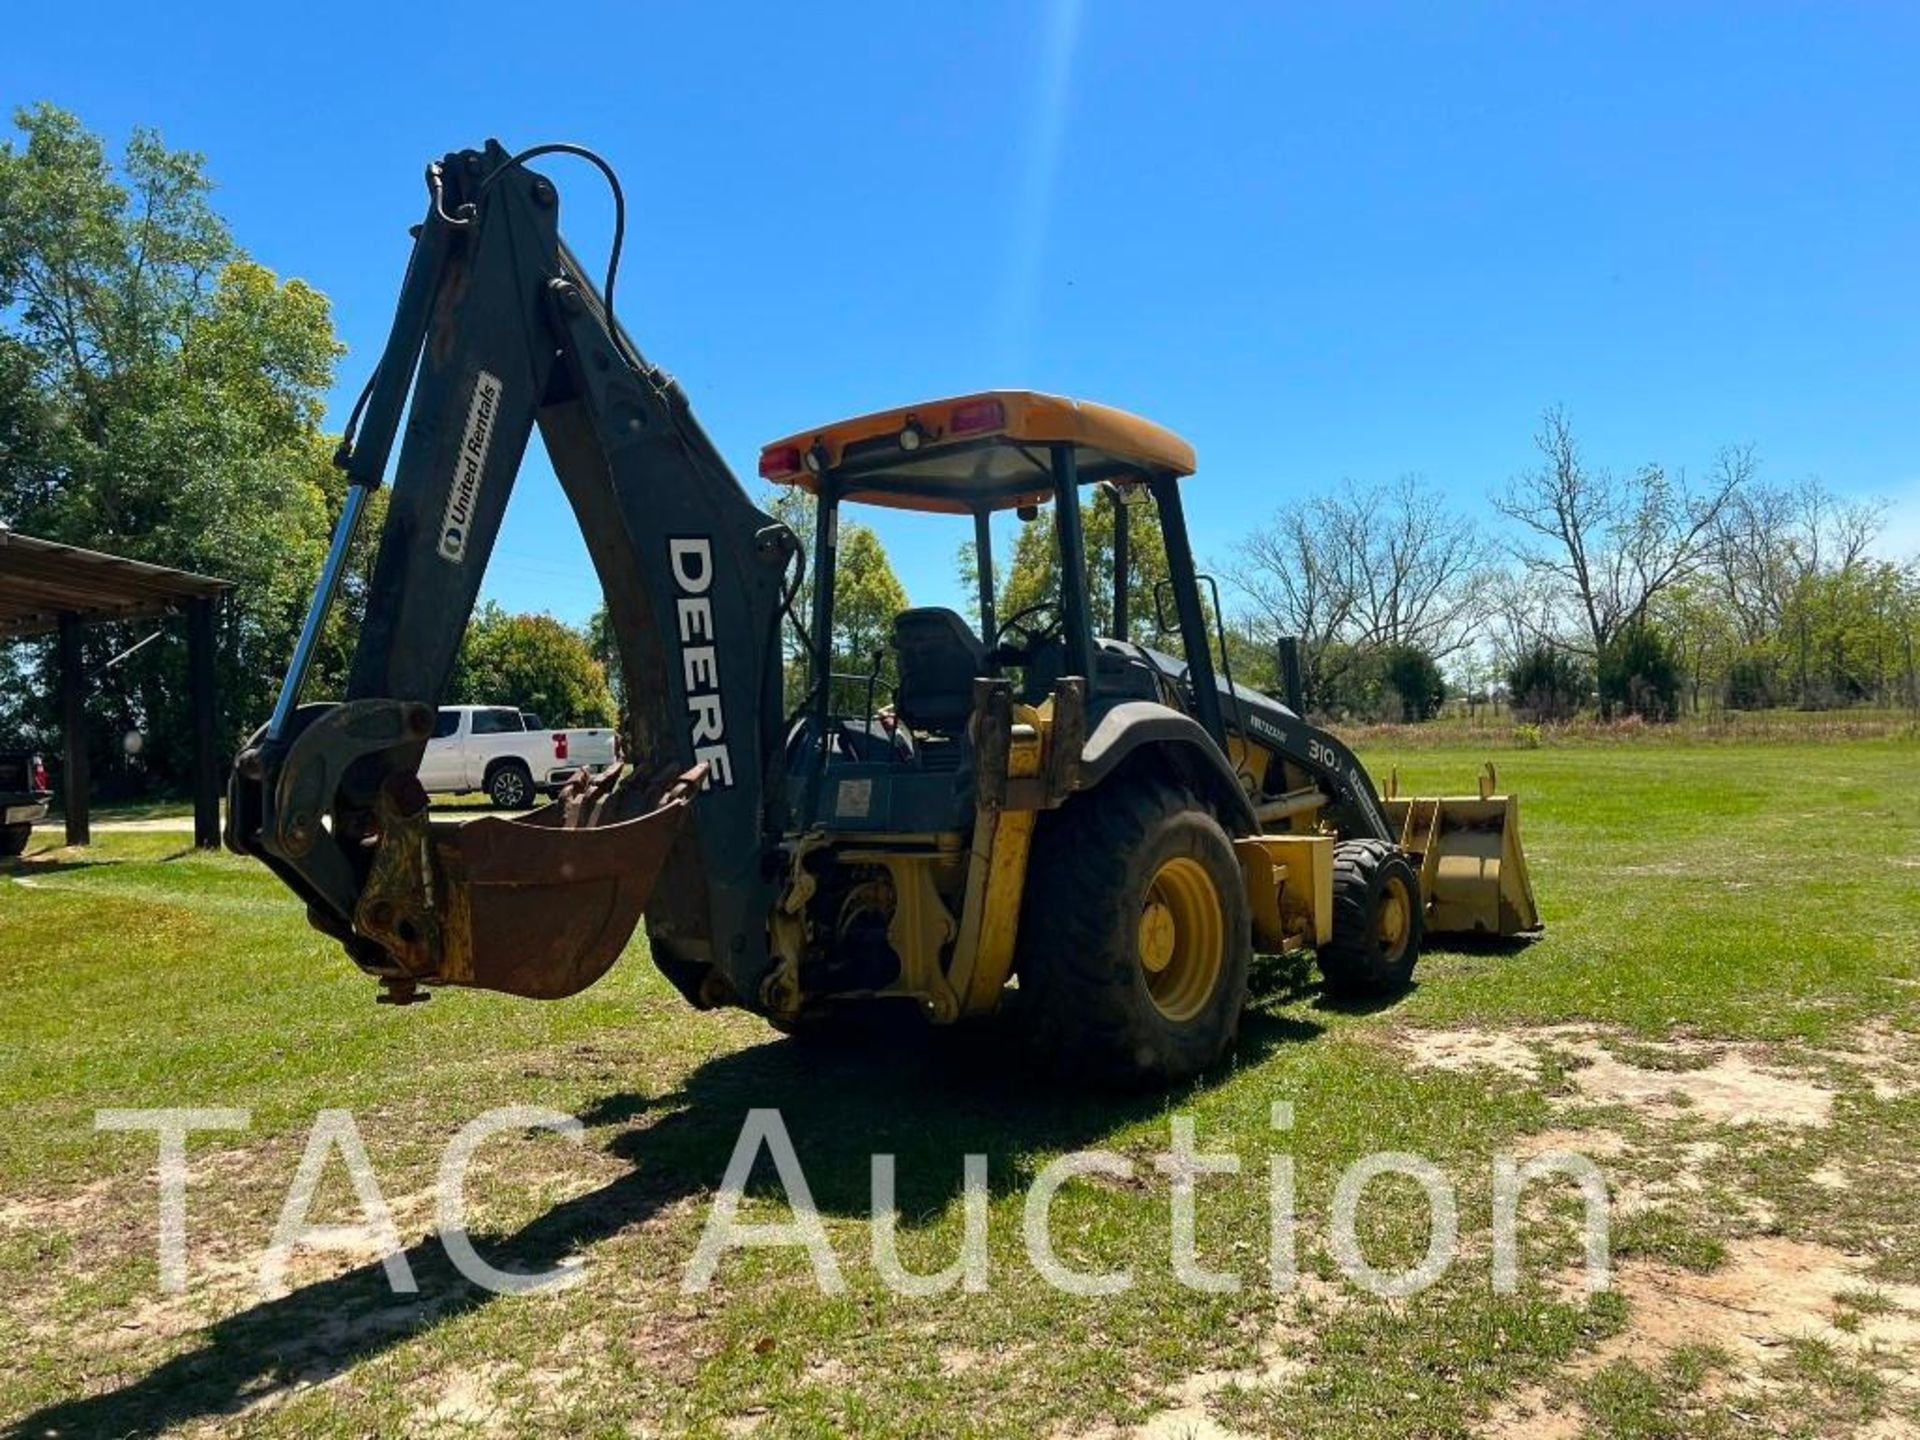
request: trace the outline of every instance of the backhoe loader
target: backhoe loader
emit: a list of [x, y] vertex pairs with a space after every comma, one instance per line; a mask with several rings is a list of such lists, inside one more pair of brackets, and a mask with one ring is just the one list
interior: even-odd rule
[[[1125, 1082], [1178, 1080], [1211, 1065], [1234, 1041], [1254, 953], [1313, 950], [1330, 990], [1383, 996], [1408, 984], [1424, 935], [1450, 929], [1509, 936], [1538, 926], [1510, 796], [1385, 801], [1343, 742], [1226, 674], [1227, 653], [1190, 550], [1179, 482], [1196, 470], [1193, 448], [1170, 431], [1119, 410], [1036, 392], [992, 391], [906, 406], [799, 432], [764, 448], [760, 476], [812, 495], [812, 534], [804, 539], [755, 506], [695, 419], [679, 384], [641, 354], [612, 311], [625, 206], [611, 168], [578, 146], [544, 146], [512, 155], [495, 142], [435, 162], [389, 339], [341, 447], [348, 499], [273, 715], [235, 760], [227, 843], [267, 863], [394, 1004], [449, 984], [551, 999], [583, 990], [615, 963], [643, 915], [651, 958], [692, 1004], [748, 1007], [788, 1032], [821, 1033], [895, 1005], [944, 1025], [993, 1012], [1010, 992], [1040, 1052], [1071, 1075]], [[629, 696], [623, 768], [574, 782], [554, 803], [524, 816], [435, 821], [416, 773], [527, 443], [537, 427], [603, 586]], [[948, 608], [909, 608], [892, 625], [892, 693], [878, 694], [880, 667], [850, 682], [833, 672], [837, 536], [847, 504], [964, 516], [978, 552], [980, 630]], [[370, 494], [382, 484], [404, 414], [405, 429], [344, 699], [299, 703], [308, 666]], [[1129, 556], [1117, 540], [1109, 637], [1094, 634], [1082, 506], [1150, 507], [1170, 562], [1155, 626], [1129, 616]], [[561, 152], [597, 163], [615, 192], [616, 238], [604, 285], [596, 286], [560, 237], [558, 190], [527, 162]], [[997, 618], [991, 517], [1053, 506], [1059, 593]], [[783, 709], [783, 626], [791, 620], [807, 667], [804, 701]], [[794, 613], [811, 563], [809, 615]]]

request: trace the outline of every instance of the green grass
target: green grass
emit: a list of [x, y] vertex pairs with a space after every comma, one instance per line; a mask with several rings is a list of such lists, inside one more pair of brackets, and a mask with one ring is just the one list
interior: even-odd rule
[[[1528, 1385], [1568, 1397], [1597, 1434], [1709, 1434], [1724, 1356], [1685, 1350], [1656, 1365], [1572, 1369], [1635, 1324], [1621, 1295], [1585, 1299], [1549, 1282], [1576, 1256], [1557, 1205], [1528, 1224], [1521, 1292], [1494, 1295], [1487, 1273], [1492, 1158], [1522, 1135], [1570, 1122], [1557, 1061], [1533, 1084], [1490, 1073], [1411, 1068], [1394, 1038], [1409, 1027], [1509, 1029], [1592, 1021], [1627, 1063], [1660, 1062], [1673, 1035], [1809, 1058], [1845, 1049], [1866, 1021], [1920, 1029], [1920, 745], [1882, 742], [1548, 746], [1499, 756], [1501, 785], [1518, 791], [1547, 937], [1527, 948], [1433, 951], [1408, 997], [1371, 1014], [1329, 1007], [1293, 967], [1274, 967], [1232, 1066], [1177, 1095], [1125, 1098], [1063, 1091], [1027, 1068], [1003, 1025], [842, 1055], [780, 1040], [750, 1016], [689, 1010], [645, 960], [642, 946], [587, 995], [546, 1006], [451, 991], [405, 1011], [374, 1007], [373, 991], [259, 866], [186, 849], [181, 834], [111, 834], [83, 857], [43, 850], [0, 882], [0, 1433], [147, 1434], [213, 1425], [251, 1434], [494, 1433], [1028, 1436], [1142, 1422], [1191, 1376], [1294, 1362], [1283, 1384], [1224, 1384], [1204, 1404], [1240, 1434], [1458, 1435]], [[1898, 1162], [1920, 1142], [1920, 1101], [1877, 1096], [1855, 1076], [1822, 1132], [1681, 1124], [1673, 1135], [1727, 1142], [1712, 1182], [1616, 1226], [1622, 1255], [1705, 1271], [1756, 1229], [1718, 1186], [1764, 1198], [1782, 1230], [1880, 1258], [1846, 1305], [1861, 1325], [1880, 1308], [1873, 1285], [1920, 1282], [1920, 1186]], [[421, 1294], [392, 1296], [377, 1263], [298, 1262], [288, 1297], [262, 1301], [249, 1286], [318, 1110], [351, 1109], [402, 1228]], [[1341, 1280], [1327, 1249], [1333, 1185], [1351, 1160], [1381, 1148], [1431, 1156], [1457, 1188], [1465, 1254], [1437, 1286], [1407, 1301], [1375, 1301]], [[711, 1293], [683, 1296], [679, 1281], [748, 1108], [781, 1106], [850, 1288], [826, 1297], [792, 1250], [732, 1255]], [[531, 1132], [489, 1143], [469, 1184], [477, 1243], [496, 1264], [534, 1268], [584, 1256], [588, 1281], [565, 1293], [496, 1300], [456, 1277], [417, 1201], [459, 1125], [501, 1104], [550, 1106], [583, 1119], [585, 1145]], [[99, 1107], [246, 1106], [252, 1128], [192, 1141], [192, 1289], [178, 1300], [156, 1294], [152, 1138], [94, 1132]], [[888, 1294], [869, 1262], [869, 1155], [897, 1155], [902, 1254], [910, 1269], [938, 1269], [958, 1251], [962, 1157], [988, 1155], [990, 1291], [914, 1300]], [[1026, 1183], [1050, 1158], [1089, 1146], [1137, 1158], [1135, 1182], [1069, 1184], [1054, 1207], [1055, 1246], [1074, 1265], [1132, 1268], [1133, 1289], [1109, 1300], [1062, 1296], [1034, 1275], [1019, 1238]], [[1200, 1184], [1201, 1260], [1244, 1278], [1232, 1295], [1185, 1290], [1170, 1273], [1168, 1182], [1150, 1166], [1175, 1110], [1194, 1116], [1203, 1150], [1239, 1153], [1244, 1172]], [[1780, 1429], [1840, 1434], [1896, 1402], [1850, 1355], [1796, 1349], [1779, 1361]], [[1278, 1297], [1265, 1286], [1267, 1153], [1295, 1159], [1304, 1288]], [[1360, 1230], [1373, 1265], [1411, 1264], [1426, 1241], [1418, 1192], [1383, 1179]], [[1469, 789], [1479, 750], [1372, 747], [1363, 757], [1411, 791]], [[1805, 1177], [1832, 1157], [1889, 1165], [1872, 1185], [1833, 1193]], [[743, 1219], [785, 1219], [786, 1206], [763, 1160]], [[336, 1166], [319, 1219], [357, 1219]], [[1294, 1103], [1294, 1130], [1276, 1137], [1268, 1117], [1275, 1099]], [[1606, 1117], [1637, 1142], [1648, 1117]]]
[[1697, 1272], [1710, 1272], [1726, 1258], [1726, 1247], [1722, 1241], [1691, 1226], [1683, 1216], [1668, 1208], [1651, 1208], [1628, 1216], [1614, 1226], [1611, 1237], [1613, 1256], [1617, 1259], [1647, 1257]]

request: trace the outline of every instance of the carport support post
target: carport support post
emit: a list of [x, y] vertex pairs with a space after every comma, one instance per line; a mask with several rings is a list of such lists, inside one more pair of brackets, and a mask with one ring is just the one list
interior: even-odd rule
[[189, 600], [187, 607], [189, 688], [193, 733], [192, 783], [195, 845], [205, 849], [218, 848], [220, 841], [219, 793], [217, 776], [215, 695], [213, 653], [214, 645], [213, 598], [199, 597]]
[[84, 846], [90, 843], [88, 750], [85, 725], [84, 676], [81, 647], [82, 622], [76, 614], [61, 613], [58, 623], [58, 664], [64, 753], [63, 776], [66, 845]]

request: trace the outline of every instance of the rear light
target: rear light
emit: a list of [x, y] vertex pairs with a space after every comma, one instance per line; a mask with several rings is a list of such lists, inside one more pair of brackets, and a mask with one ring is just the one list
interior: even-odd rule
[[554, 751], [555, 760], [565, 761], [568, 757], [568, 735], [563, 732], [558, 732], [553, 735]]
[[949, 427], [952, 434], [968, 434], [1005, 428], [1005, 411], [1001, 402], [993, 399], [968, 402], [955, 406], [950, 414]]
[[779, 479], [799, 473], [802, 467], [801, 449], [796, 446], [769, 447], [762, 452], [759, 462], [758, 472], [761, 477], [767, 479]]
[[44, 763], [38, 756], [32, 760], [30, 788], [39, 791], [50, 791], [51, 787], [49, 777], [49, 773]]

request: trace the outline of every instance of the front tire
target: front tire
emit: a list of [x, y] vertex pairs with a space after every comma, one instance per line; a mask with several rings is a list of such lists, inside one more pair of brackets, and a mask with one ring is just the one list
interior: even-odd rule
[[1247, 996], [1252, 926], [1241, 872], [1230, 837], [1191, 793], [1165, 785], [1118, 782], [1080, 797], [1052, 818], [1033, 845], [1018, 944], [1020, 999], [1032, 1041], [1042, 1058], [1064, 1072], [1118, 1084], [1165, 1083], [1188, 1079], [1218, 1061], [1233, 1044]]
[[1328, 993], [1346, 999], [1380, 999], [1397, 995], [1410, 985], [1424, 933], [1424, 910], [1417, 873], [1403, 850], [1384, 842], [1368, 839], [1339, 842], [1334, 853], [1333, 938], [1319, 950], [1318, 961]]
[[487, 792], [492, 805], [502, 809], [524, 809], [532, 804], [534, 789], [531, 773], [524, 764], [515, 761], [504, 763], [496, 768], [487, 780]]

